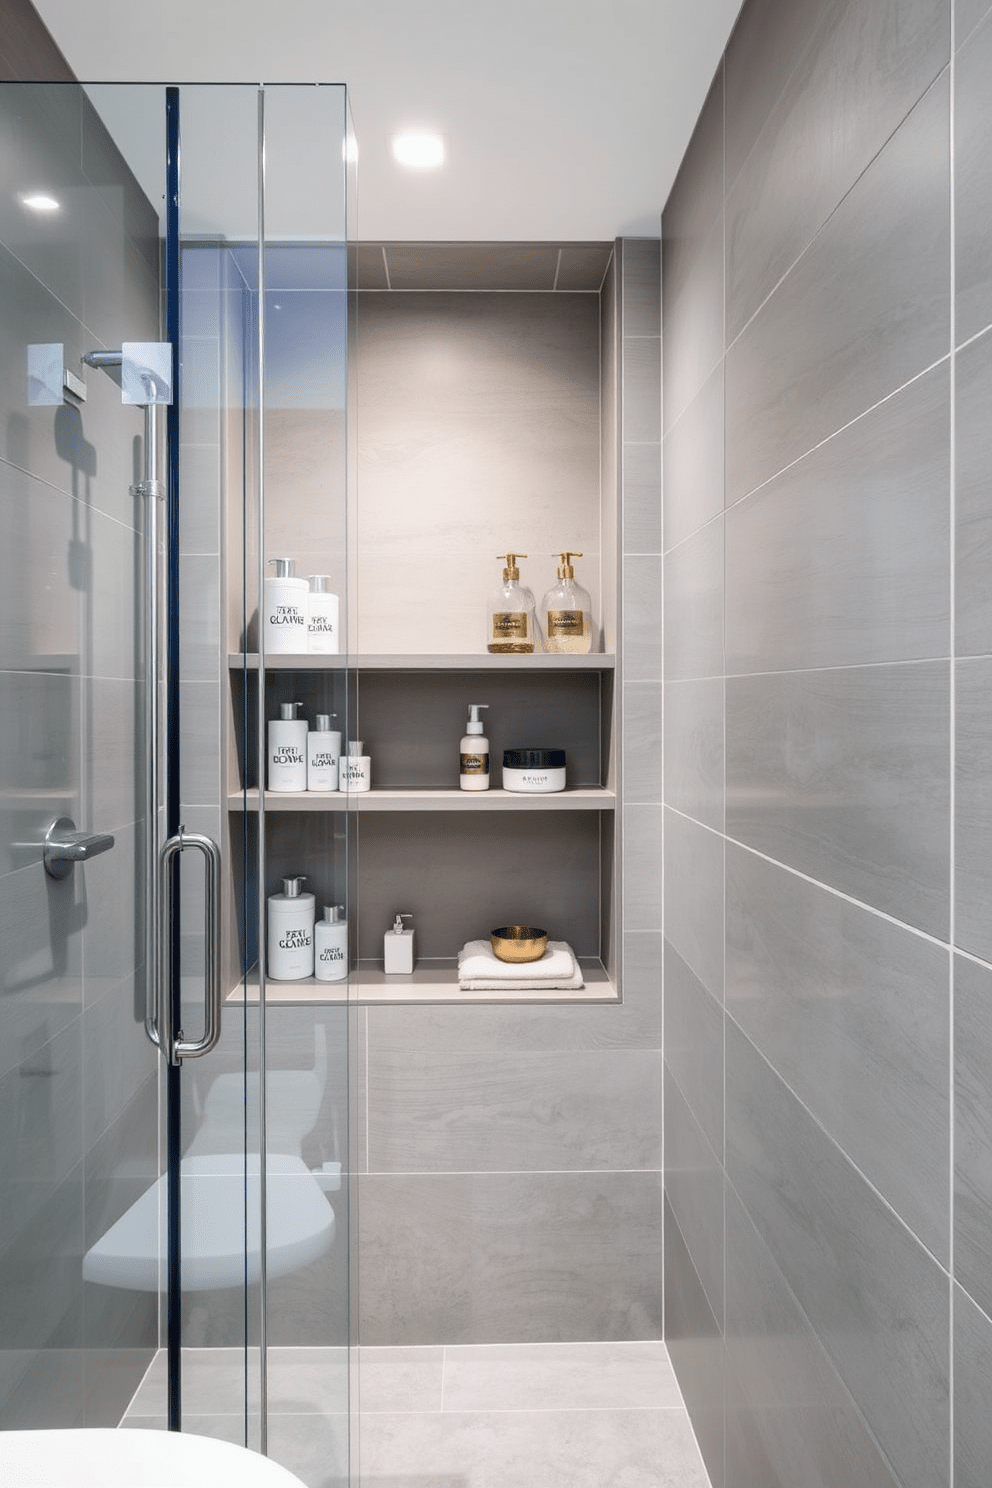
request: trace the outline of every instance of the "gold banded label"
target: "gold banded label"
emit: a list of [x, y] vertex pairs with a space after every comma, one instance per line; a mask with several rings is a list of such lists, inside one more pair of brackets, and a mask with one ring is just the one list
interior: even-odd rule
[[490, 768], [490, 758], [489, 753], [464, 753], [460, 754], [460, 774], [465, 775], [488, 775]]
[[496, 641], [517, 640], [526, 640], [528, 637], [527, 612], [494, 612], [492, 619], [492, 639]]
[[586, 612], [575, 610], [554, 611], [549, 610], [547, 614], [547, 633], [549, 638], [562, 637], [570, 637], [574, 638], [583, 637], [586, 633]]

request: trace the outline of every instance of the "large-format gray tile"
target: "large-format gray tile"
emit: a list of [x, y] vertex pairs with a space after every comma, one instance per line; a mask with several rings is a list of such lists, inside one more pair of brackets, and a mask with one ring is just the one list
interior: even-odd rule
[[623, 927], [625, 932], [658, 930], [662, 929], [662, 831], [663, 809], [660, 804], [632, 804], [623, 808], [623, 880], [624, 884]]
[[949, 665], [936, 662], [892, 667], [857, 668], [727, 679], [727, 834], [784, 863], [935, 935], [947, 934], [949, 858]]
[[662, 233], [662, 287], [666, 302], [679, 292], [686, 276], [690, 274], [699, 244], [722, 214], [724, 199], [724, 70], [722, 62], [717, 69], [663, 212]]
[[[47, 283], [73, 314], [83, 319], [83, 249], [85, 208], [91, 188], [80, 170], [82, 123], [82, 89], [77, 85], [38, 83], [28, 87], [7, 87], [0, 103], [0, 129], [6, 142], [0, 174], [0, 239], [42, 283]], [[32, 212], [21, 203], [20, 193], [35, 188], [40, 180], [59, 202], [60, 211], [45, 216]]]
[[666, 1078], [673, 1077], [713, 1151], [722, 1161], [724, 1146], [724, 1089], [723, 1011], [717, 1000], [709, 994], [675, 950], [665, 943], [664, 1049]]
[[947, 79], [943, 77], [924, 97], [834, 212], [805, 253], [728, 352], [726, 376], [728, 502], [738, 499], [948, 352], [949, 337], [949, 171]]
[[[72, 673], [73, 659], [51, 657], [51, 671], [0, 672], [0, 866], [3, 870], [35, 868], [43, 875], [40, 846], [53, 816], [72, 815], [79, 825], [79, 750], [80, 682]], [[73, 899], [72, 885], [58, 884], [40, 877], [34, 904], [39, 912], [47, 901], [57, 914], [57, 905]]]
[[802, 1484], [858, 1484], [862, 1488], [896, 1488], [895, 1478], [782, 1275], [733, 1191], [727, 1194], [726, 1342], [728, 1379], [727, 1430], [727, 1480], [737, 1488], [796, 1488]]
[[622, 319], [621, 332], [623, 336], [659, 336], [660, 330], [661, 244], [658, 238], [624, 238], [622, 242], [621, 270], [622, 274]]
[[605, 1482], [622, 1483], [625, 1488], [709, 1488], [687, 1418], [681, 1410], [536, 1411], [516, 1412], [483, 1411], [373, 1416], [363, 1423], [361, 1442], [361, 1481], [368, 1488], [518, 1488], [521, 1483], [541, 1484], [541, 1488], [601, 1488]]
[[363, 1413], [414, 1411], [438, 1411], [442, 1408], [445, 1350], [442, 1346], [409, 1347], [405, 1348], [362, 1346], [358, 1351], [358, 1384], [357, 1407]]
[[[125, 978], [134, 981], [136, 970], [143, 959], [143, 917], [146, 901], [143, 829], [137, 824], [129, 824], [115, 831], [113, 849], [74, 871], [74, 877], [83, 877], [80, 887], [83, 963], [87, 1006], [93, 1004]], [[155, 1069], [155, 1058], [149, 1045], [151, 1067]]]
[[956, 1278], [986, 1312], [992, 1313], [992, 1184], [989, 1173], [988, 1156], [992, 1142], [992, 1090], [988, 1074], [992, 1065], [992, 970], [958, 955], [954, 964], [954, 1035], [955, 1039], [954, 1134], [954, 1249]]
[[622, 395], [621, 403], [622, 417], [621, 437], [626, 442], [648, 442], [661, 440], [661, 338], [657, 335], [650, 336], [623, 337], [621, 357]]
[[669, 267], [668, 239], [664, 241], [664, 317], [665, 333], [662, 344], [662, 429], [667, 433], [693, 400], [720, 362], [724, 349], [724, 228], [722, 214], [693, 247], [692, 256], [685, 265], [675, 269]]
[[77, 1023], [83, 1002], [82, 962], [78, 904], [70, 884], [49, 880], [40, 862], [0, 878], [0, 1077], [23, 1066], [33, 1067], [34, 1055], [76, 1022], [77, 1056], [81, 1035]]
[[665, 690], [664, 732], [665, 796], [667, 804], [717, 830], [722, 830], [724, 823], [724, 683], [721, 677], [667, 683]]
[[717, 516], [724, 507], [724, 366], [721, 360], [675, 423], [668, 428], [663, 444], [663, 545], [666, 552]]
[[665, 1333], [667, 1345], [713, 1488], [725, 1488], [724, 1457], [725, 1371], [724, 1346], [720, 1328], [711, 1310], [670, 1205], [666, 1199], [664, 1221], [664, 1281]]
[[445, 1350], [443, 1406], [444, 1411], [497, 1410], [603, 1410], [681, 1408], [682, 1400], [664, 1343], [657, 1341], [572, 1344], [529, 1344], [450, 1346]]
[[988, 472], [992, 463], [992, 434], [989, 429], [988, 410], [992, 396], [992, 334], [986, 334], [957, 354], [955, 374], [955, 487], [956, 557], [955, 582], [955, 649], [957, 656], [992, 653], [992, 602], [988, 581], [989, 564], [992, 557], [992, 504], [990, 500]]
[[954, 0], [955, 42], [958, 48], [967, 40], [977, 24], [988, 15], [990, 8], [989, 0]]
[[180, 683], [180, 792], [184, 808], [193, 805], [215, 805], [220, 801], [221, 785], [223, 684], [218, 681], [194, 681], [183, 677]]
[[81, 603], [73, 585], [74, 573], [72, 564], [74, 531], [83, 510], [66, 495], [10, 464], [1, 464], [0, 469], [0, 518], [7, 538], [0, 553], [0, 665], [4, 669], [23, 671], [53, 666], [79, 668]]
[[353, 1481], [349, 1460], [349, 1418], [345, 1411], [333, 1413], [333, 1409], [311, 1415], [275, 1413], [269, 1415], [267, 1455], [297, 1477], [308, 1488], [351, 1488]]
[[724, 838], [669, 809], [665, 814], [665, 907], [664, 926], [667, 939], [710, 993], [722, 1004], [724, 973]]
[[953, 1294], [954, 1324], [954, 1488], [985, 1488], [992, 1459], [992, 1419], [989, 1412], [989, 1386], [992, 1379], [992, 1320], [973, 1303], [959, 1287], [955, 1286]]
[[718, 517], [665, 556], [663, 587], [665, 677], [667, 681], [691, 678], [722, 676], [724, 672], [724, 518]]
[[25, 1042], [13, 1067], [0, 1080], [0, 1127], [7, 1135], [0, 1152], [0, 1254], [26, 1231], [59, 1188], [79, 1166], [83, 1153], [80, 1117], [82, 1094], [82, 1075], [79, 1025], [71, 1024], [45, 1043]]
[[[807, 45], [771, 106], [755, 145], [727, 193], [727, 337], [733, 340], [948, 61], [950, 36], [950, 0], [878, 0], [866, 8], [826, 3], [815, 27], [815, 44]], [[728, 141], [736, 134], [738, 120], [727, 112]], [[728, 63], [728, 108], [737, 95], [730, 87]]]
[[956, 709], [955, 858], [954, 871], [955, 901], [955, 940], [960, 947], [986, 959], [992, 959], [992, 926], [988, 912], [991, 875], [988, 848], [992, 826], [992, 785], [988, 772], [989, 746], [992, 735], [992, 659], [961, 660], [956, 667], [955, 697]]
[[376, 1175], [360, 1179], [359, 1230], [361, 1338], [371, 1344], [559, 1341], [660, 1336], [661, 1255], [658, 1240], [661, 1212], [660, 1174], [594, 1174]]
[[933, 1488], [948, 1481], [948, 1357], [949, 1313], [947, 1276], [805, 1111], [730, 1019], [727, 1023], [727, 1173], [782, 1273], [905, 1488]]
[[406, 1050], [383, 1055], [374, 1043], [369, 1056], [369, 1169], [373, 1172], [515, 1171], [617, 1169], [659, 1169], [661, 1165], [661, 1071], [657, 1051], [517, 1052], [501, 1057], [490, 1052], [441, 1054], [412, 1063]]
[[662, 614], [662, 561], [660, 555], [626, 555], [623, 559], [623, 645], [625, 681], [660, 679], [662, 668], [661, 620]]
[[661, 681], [628, 682], [623, 689], [623, 798], [630, 803], [656, 803], [662, 800], [663, 688]]
[[726, 515], [726, 643], [728, 672], [738, 673], [907, 660], [950, 654], [949, 511], [950, 432], [949, 367], [946, 362], [862, 417], [735, 506]]
[[727, 1010], [842, 1149], [938, 1258], [949, 1263], [947, 1198], [949, 1135], [949, 964], [946, 950], [731, 843], [727, 848]]
[[721, 1158], [711, 1147], [676, 1082], [666, 1071], [665, 1090], [665, 1195], [686, 1245], [706, 1296], [709, 1308], [722, 1325], [724, 1301], [724, 1175]]
[[[84, 677], [81, 686], [82, 764], [82, 810], [77, 822], [78, 829], [113, 833], [115, 829], [132, 822], [140, 815], [143, 784], [143, 767], [137, 749], [141, 742], [144, 717], [142, 709], [143, 686], [135, 681]], [[94, 860], [93, 869], [101, 867], [99, 860]]]
[[623, 506], [623, 550], [625, 554], [652, 554], [661, 552], [662, 493], [661, 480], [661, 442], [625, 443], [622, 449]]
[[992, 124], [987, 106], [987, 81], [992, 63], [992, 17], [988, 15], [960, 49], [956, 56], [954, 101], [955, 233], [955, 338], [958, 345], [992, 323], [992, 272], [988, 264], [987, 243], [992, 220], [989, 204], [992, 191]]

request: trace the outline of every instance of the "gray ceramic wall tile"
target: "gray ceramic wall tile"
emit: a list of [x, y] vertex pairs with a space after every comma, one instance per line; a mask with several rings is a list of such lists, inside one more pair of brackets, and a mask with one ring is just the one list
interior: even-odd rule
[[726, 1203], [727, 1248], [726, 1335], [728, 1381], [727, 1438], [728, 1481], [736, 1488], [790, 1488], [813, 1483], [859, 1484], [867, 1488], [896, 1488], [896, 1481], [852, 1400], [768, 1251], [733, 1191], [729, 1190]]
[[710, 1308], [717, 1320], [722, 1326], [724, 1299], [724, 1174], [721, 1159], [710, 1146], [676, 1082], [666, 1069], [664, 1100], [665, 1138], [665, 1195], [692, 1259]]
[[488, 1052], [423, 1056], [412, 1066], [408, 1052], [383, 1054], [375, 1042], [368, 1063], [369, 1116], [368, 1161], [372, 1173], [498, 1172], [556, 1170], [661, 1169], [661, 1071], [657, 1051], [516, 1052], [500, 1057]]
[[662, 614], [662, 561], [660, 555], [627, 555], [622, 560], [623, 586], [623, 612], [622, 616], [624, 671], [625, 681], [659, 680], [662, 672], [661, 620]]
[[361, 1338], [371, 1344], [558, 1341], [659, 1337], [660, 1324], [661, 1253], [658, 1241], [661, 1218], [660, 1174], [465, 1174], [461, 1175], [370, 1177], [360, 1180], [359, 1227]]
[[87, 554], [82, 560], [87, 576], [86, 588], [77, 597], [80, 631], [80, 669], [85, 674], [104, 677], [128, 678], [143, 674], [142, 641], [137, 619], [143, 544], [136, 532], [94, 510], [80, 513], [80, 527]]
[[724, 682], [720, 677], [680, 682], [669, 682], [665, 688], [664, 744], [666, 804], [721, 832], [724, 824]]
[[622, 314], [621, 333], [625, 338], [631, 336], [659, 336], [661, 320], [660, 290], [661, 286], [661, 247], [659, 239], [627, 237], [622, 240], [621, 274], [622, 278]]
[[623, 797], [628, 803], [660, 802], [662, 797], [662, 749], [663, 727], [662, 708], [663, 690], [661, 681], [628, 682], [623, 689]]
[[949, 664], [933, 662], [896, 667], [857, 668], [727, 680], [727, 831], [731, 836], [804, 873], [930, 933], [946, 936], [948, 920], [949, 818]]
[[627, 443], [622, 448], [623, 476], [623, 550], [625, 554], [652, 554], [661, 552], [661, 446], [657, 443]]
[[990, 8], [988, 0], [954, 0], [955, 43], [958, 48], [969, 38], [976, 25], [988, 15]]
[[837, 208], [809, 248], [727, 354], [727, 501], [735, 501], [948, 352], [949, 228], [948, 93], [946, 77], [934, 85]]
[[956, 1286], [953, 1295], [954, 1321], [954, 1488], [984, 1488], [992, 1455], [992, 1423], [989, 1412], [989, 1382], [992, 1377], [992, 1321]]
[[671, 810], [666, 810], [664, 825], [665, 881], [664, 925], [666, 936], [707, 990], [722, 1004], [724, 972], [723, 921], [724, 915], [724, 837]]
[[687, 1105], [713, 1151], [722, 1163], [724, 1147], [724, 1090], [723, 1011], [717, 1000], [708, 993], [676, 951], [666, 942], [665, 951], [664, 1051], [667, 1079], [674, 1078]]
[[80, 1115], [82, 1096], [81, 1040], [78, 1023], [63, 1029], [45, 1044], [23, 1045], [16, 1063], [0, 1080], [0, 1114], [7, 1137], [0, 1151], [0, 1189], [4, 1195], [0, 1209], [0, 1255], [27, 1231], [60, 1186], [76, 1171], [83, 1155]]
[[81, 666], [80, 599], [72, 580], [87, 577], [90, 566], [72, 560], [82, 557], [81, 545], [74, 541], [74, 526], [79, 526], [81, 510], [70, 498], [12, 465], [2, 464], [0, 468], [0, 516], [7, 539], [0, 554], [0, 664], [5, 669], [23, 671], [56, 665], [75, 670]]
[[141, 756], [135, 751], [143, 721], [141, 685], [131, 681], [112, 679], [83, 679], [81, 687], [82, 759], [82, 805], [77, 824], [80, 830], [108, 832], [134, 821], [140, 812], [144, 777]]
[[709, 1474], [712, 1488], [722, 1488], [725, 1481], [724, 1462], [724, 1346], [720, 1328], [713, 1315], [669, 1203], [666, 1200], [664, 1218], [664, 1290], [666, 1342]]
[[600, 291], [614, 255], [614, 245], [609, 243], [587, 247], [575, 244], [564, 244], [560, 247], [555, 289], [557, 293], [574, 292], [596, 293]]
[[992, 970], [956, 955], [954, 990], [955, 1081], [954, 1094], [954, 1232], [955, 1278], [987, 1313], [992, 1311], [992, 1184], [989, 1180], [988, 1155], [992, 1138], [992, 1091], [989, 1080], [992, 1054]]
[[989, 916], [990, 867], [988, 849], [992, 824], [992, 787], [988, 772], [989, 745], [992, 734], [992, 659], [972, 659], [957, 663], [955, 687], [956, 719], [955, 854], [954, 874], [955, 892], [955, 939], [958, 946], [986, 959], [992, 959], [992, 927]]
[[143, 833], [138, 826], [128, 825], [114, 832], [114, 848], [86, 864], [79, 865], [74, 871], [79, 891], [86, 1006], [90, 1006], [119, 982], [127, 978], [133, 982], [136, 970], [143, 958], [143, 906], [146, 895]]
[[[0, 128], [7, 143], [0, 175], [0, 239], [42, 283], [47, 283], [70, 312], [82, 319], [83, 300], [82, 247], [85, 229], [83, 220], [89, 187], [80, 168], [82, 117], [80, 87], [40, 83], [27, 87], [7, 88], [0, 103]], [[24, 208], [18, 196], [41, 179], [59, 202], [61, 210], [44, 218]]]
[[740, 673], [903, 660], [948, 655], [950, 642], [949, 529], [950, 415], [949, 366], [945, 363], [858, 420], [734, 507], [726, 515], [726, 643], [728, 672]]
[[[772, 106], [753, 149], [727, 195], [727, 339], [733, 340], [814, 236], [835, 207], [949, 60], [950, 0], [881, 1], [866, 8], [829, 4], [815, 29], [815, 44], [807, 45]], [[735, 135], [737, 121], [728, 111], [727, 139]]]
[[957, 656], [992, 653], [992, 601], [987, 580], [992, 549], [992, 505], [989, 498], [989, 470], [992, 463], [992, 436], [989, 429], [988, 409], [992, 398], [992, 334], [984, 335], [956, 356], [955, 381], [955, 484], [956, 560], [955, 583], [955, 649]]
[[721, 360], [686, 409], [666, 433], [663, 449], [663, 544], [666, 552], [706, 524], [724, 508], [724, 366]]
[[[64, 1033], [78, 1019], [83, 1002], [81, 920], [82, 901], [78, 883], [50, 881], [40, 862], [4, 876], [0, 882], [0, 1070], [5, 1075], [24, 1065], [33, 1069], [36, 1052]], [[21, 1100], [12, 1086], [11, 1099]]]
[[724, 316], [723, 293], [724, 259], [724, 229], [721, 215], [694, 247], [691, 258], [685, 267], [671, 268], [667, 239], [663, 244], [664, 323], [665, 329], [662, 346], [663, 429], [666, 434], [696, 395], [721, 359], [724, 349]]
[[933, 1488], [948, 1481], [948, 1355], [949, 1313], [947, 1276], [843, 1156], [729, 1019], [727, 1023], [727, 1173], [785, 1278], [905, 1488]]
[[184, 804], [216, 805], [219, 801], [221, 785], [221, 684], [217, 681], [193, 681], [183, 678], [180, 685], [180, 758], [181, 796]]
[[949, 974], [948, 951], [731, 843], [727, 848], [727, 1010], [829, 1134], [940, 1261], [949, 1265], [947, 1197], [949, 1137]]
[[701, 110], [674, 184], [664, 208], [662, 227], [663, 292], [666, 298], [677, 293], [691, 266], [700, 242], [722, 214], [724, 198], [724, 68], [720, 63]]
[[221, 516], [221, 455], [219, 445], [183, 443], [180, 452], [180, 549], [183, 554], [207, 554], [220, 552]]
[[669, 681], [676, 679], [721, 676], [724, 672], [723, 630], [724, 622], [724, 525], [720, 516], [665, 556], [663, 585], [665, 678]]
[[955, 182], [955, 340], [960, 344], [992, 323], [992, 279], [986, 251], [990, 226], [989, 202], [992, 191], [992, 127], [987, 106], [986, 85], [992, 63], [992, 17], [987, 16], [959, 50], [956, 58], [954, 104]]
[[662, 926], [662, 856], [661, 849], [663, 809], [660, 804], [624, 806], [623, 811], [623, 928], [625, 932], [660, 930]]
[[621, 354], [622, 398], [622, 440], [629, 442], [640, 442], [661, 440], [661, 340], [659, 336], [630, 337], [625, 335], [622, 342]]

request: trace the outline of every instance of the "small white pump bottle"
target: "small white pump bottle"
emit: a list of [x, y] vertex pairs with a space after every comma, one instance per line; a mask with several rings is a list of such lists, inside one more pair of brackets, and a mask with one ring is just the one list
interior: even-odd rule
[[301, 792], [307, 790], [307, 742], [308, 726], [306, 720], [297, 718], [296, 710], [302, 706], [299, 702], [280, 704], [280, 718], [270, 720], [268, 726], [268, 789], [273, 792]]
[[308, 649], [311, 654], [337, 654], [339, 650], [339, 597], [330, 591], [330, 578], [325, 575], [309, 575], [309, 590]]
[[472, 791], [488, 790], [490, 783], [490, 750], [489, 741], [484, 732], [484, 725], [480, 717], [481, 710], [490, 706], [483, 704], [473, 704], [468, 707], [469, 719], [465, 733], [460, 742], [460, 762], [459, 785], [461, 790]]
[[274, 557], [267, 562], [275, 567], [275, 575], [264, 579], [263, 596], [264, 645], [267, 653], [274, 654], [307, 653], [308, 648], [309, 587], [306, 579], [294, 577], [294, 560]]
[[341, 758], [339, 768], [339, 789], [345, 793], [355, 793], [371, 791], [371, 758], [363, 754], [363, 741], [349, 741], [347, 756]]
[[317, 922], [315, 928], [315, 977], [318, 981], [331, 982], [345, 979], [348, 974], [348, 930], [344, 906], [324, 906], [323, 919]]
[[386, 974], [411, 974], [414, 968], [414, 927], [404, 928], [403, 921], [414, 917], [410, 914], [397, 912], [392, 929], [384, 934], [384, 970]]
[[268, 974], [273, 980], [290, 981], [303, 979], [314, 975], [314, 938], [315, 898], [312, 893], [301, 893], [304, 876], [283, 879], [283, 892], [268, 897]]
[[314, 727], [307, 735], [307, 776], [306, 789], [310, 792], [333, 792], [338, 790], [341, 747], [341, 733], [331, 729], [331, 721], [337, 715], [317, 714]]

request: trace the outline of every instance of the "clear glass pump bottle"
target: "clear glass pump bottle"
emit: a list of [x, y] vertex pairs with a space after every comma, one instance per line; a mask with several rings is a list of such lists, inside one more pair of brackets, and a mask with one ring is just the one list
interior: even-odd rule
[[581, 552], [566, 550], [560, 553], [561, 562], [557, 570], [557, 584], [543, 596], [540, 611], [540, 622], [543, 630], [545, 650], [551, 653], [587, 654], [592, 650], [593, 629], [590, 594], [576, 582], [571, 559], [584, 556]]
[[503, 584], [490, 601], [488, 609], [487, 642], [489, 652], [499, 654], [529, 654], [535, 651], [535, 599], [531, 590], [520, 584], [520, 574], [517, 559], [527, 554], [507, 553], [504, 558]]

